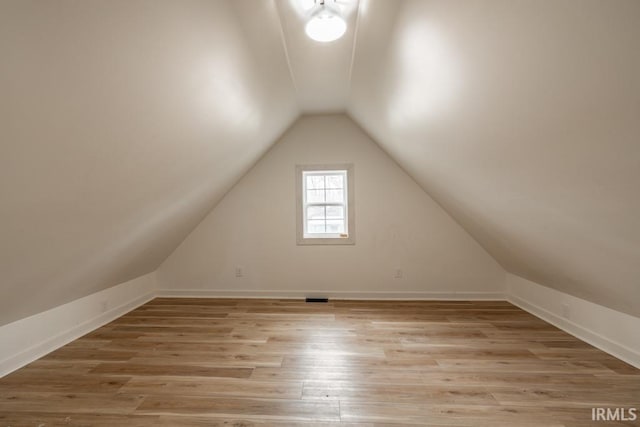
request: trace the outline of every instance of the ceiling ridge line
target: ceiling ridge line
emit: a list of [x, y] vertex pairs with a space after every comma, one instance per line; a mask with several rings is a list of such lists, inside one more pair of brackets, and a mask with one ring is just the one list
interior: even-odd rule
[[[278, 5], [278, 0], [273, 0], [274, 5], [278, 22], [280, 29], [280, 33], [281, 41], [283, 46], [285, 57], [291, 80], [294, 90], [296, 94], [298, 99], [300, 95], [291, 63], [286, 40], [286, 36], [284, 26], [282, 20], [280, 8]], [[298, 111], [300, 111], [299, 100], [295, 100], [298, 105]]]
[[347, 105], [351, 96], [352, 86], [352, 79], [353, 71], [355, 60], [355, 54], [358, 35], [359, 26], [361, 14], [362, 0], [357, 0], [358, 4], [356, 10], [356, 20], [354, 28], [353, 42], [352, 46], [351, 57], [348, 74], [348, 92]]

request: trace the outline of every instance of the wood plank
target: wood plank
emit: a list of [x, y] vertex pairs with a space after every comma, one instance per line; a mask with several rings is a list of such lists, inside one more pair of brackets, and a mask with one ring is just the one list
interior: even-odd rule
[[44, 392], [62, 392], [113, 393], [117, 393], [130, 379], [130, 377], [122, 377], [116, 376], [112, 377], [103, 375], [89, 375], [75, 376], [65, 372], [38, 370], [25, 370], [14, 373], [2, 379], [2, 389], [18, 389], [21, 391]]
[[164, 394], [190, 396], [230, 396], [275, 398], [280, 399], [299, 399], [302, 394], [303, 381], [260, 381], [244, 379], [226, 378], [181, 377], [166, 379], [159, 379], [143, 377], [138, 377], [130, 380], [120, 391], [125, 393], [138, 394]]
[[169, 365], [157, 364], [109, 363], [102, 363], [90, 371], [90, 374], [138, 376], [186, 376], [209, 377], [234, 378], [248, 378], [251, 374], [252, 369], [247, 368], [214, 367], [191, 365], [185, 365], [173, 364]]
[[208, 398], [188, 396], [171, 396], [151, 395], [140, 406], [136, 412], [141, 414], [190, 415], [237, 416], [262, 419], [326, 421], [340, 421], [340, 412], [338, 403], [329, 401], [325, 402], [310, 402], [299, 400], [265, 399]]
[[76, 393], [44, 392], [6, 391], [2, 390], [0, 394], [0, 413], [7, 412], [38, 412], [45, 411], [49, 412], [84, 413], [128, 414], [133, 412], [146, 397], [138, 395], [127, 395], [118, 393], [106, 395], [102, 393]]
[[371, 383], [363, 382], [337, 383], [333, 381], [305, 381], [301, 399], [324, 400], [357, 401], [391, 403], [440, 404], [491, 405], [496, 405], [497, 401], [492, 394], [488, 392], [486, 388], [477, 386], [462, 386], [453, 385], [433, 387], [427, 387], [423, 384], [417, 385], [402, 383], [391, 384], [387, 383]]
[[[83, 427], [112, 427], [116, 426], [129, 427], [154, 427], [162, 424], [161, 417], [157, 416], [139, 415], [122, 415], [102, 413], [36, 412], [0, 412], [0, 426], [15, 427], [45, 427], [54, 426]], [[182, 424], [176, 423], [175, 426], [179, 426]]]

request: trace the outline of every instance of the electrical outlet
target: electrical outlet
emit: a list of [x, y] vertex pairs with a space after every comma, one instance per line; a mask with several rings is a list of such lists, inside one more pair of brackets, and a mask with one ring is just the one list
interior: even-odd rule
[[401, 279], [403, 276], [403, 271], [400, 269], [396, 269], [395, 271], [394, 278], [397, 279]]
[[235, 270], [235, 277], [239, 278], [242, 277], [243, 277], [243, 268], [241, 267], [236, 267]]

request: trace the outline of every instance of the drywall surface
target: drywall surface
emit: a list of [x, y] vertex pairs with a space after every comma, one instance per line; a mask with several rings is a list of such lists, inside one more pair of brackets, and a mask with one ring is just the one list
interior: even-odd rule
[[284, 54], [276, 10], [272, 2], [234, 1], [68, 1], [26, 1], [0, 1], [0, 276], [0, 325], [62, 304], [155, 270], [222, 196], [239, 179], [297, 117], [297, 105]]
[[406, 171], [509, 271], [555, 289], [630, 314], [640, 316], [640, 48], [640, 2], [635, 0], [579, 1], [498, 0], [481, 2], [439, 0], [397, 1], [365, 1], [360, 12], [349, 113]]
[[515, 275], [508, 273], [506, 280], [506, 292], [508, 300], [526, 310], [589, 343], [639, 368], [640, 362], [640, 318], [616, 311], [535, 283]]
[[21, 367], [105, 324], [117, 318], [154, 297], [156, 286], [155, 273], [150, 273], [121, 284], [23, 319], [4, 325], [0, 327], [0, 377]]
[[[159, 287], [173, 289], [203, 289], [259, 291], [306, 291], [346, 293], [351, 297], [379, 292], [412, 293], [503, 292], [504, 270], [346, 115], [321, 116], [304, 116], [296, 122], [266, 155], [231, 190], [157, 271]], [[354, 164], [355, 186], [356, 244], [336, 246], [296, 246], [296, 204], [295, 165], [300, 164], [328, 164], [349, 163]], [[394, 278], [398, 269], [402, 270], [402, 278]], [[242, 269], [242, 277], [236, 277], [237, 268]]]
[[343, 16], [347, 25], [345, 34], [340, 38], [329, 43], [317, 42], [306, 35], [305, 27], [308, 20], [310, 11], [304, 8], [304, 1], [296, 0], [272, 0], [277, 4], [292, 75], [295, 82], [298, 104], [302, 113], [329, 113], [342, 112], [346, 109], [350, 84], [349, 77], [354, 45], [354, 36], [356, 27], [358, 2], [354, 0], [345, 1], [340, 4]]

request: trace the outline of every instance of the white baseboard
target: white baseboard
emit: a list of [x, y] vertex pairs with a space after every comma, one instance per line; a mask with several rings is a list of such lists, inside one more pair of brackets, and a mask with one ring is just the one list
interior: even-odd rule
[[507, 280], [507, 299], [513, 304], [582, 340], [640, 369], [640, 318], [616, 311], [538, 284], [508, 273]]
[[348, 291], [280, 290], [269, 291], [259, 290], [228, 290], [206, 289], [157, 289], [156, 297], [201, 298], [246, 298], [267, 299], [271, 298], [286, 299], [302, 299], [306, 297], [326, 297], [332, 299], [367, 300], [506, 300], [503, 292], [389, 292], [385, 291], [369, 292]]
[[117, 318], [154, 298], [155, 294], [155, 272], [146, 275], [54, 308], [0, 327], [0, 378], [10, 373]]

